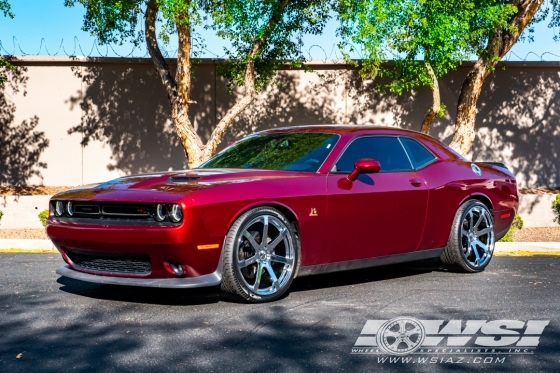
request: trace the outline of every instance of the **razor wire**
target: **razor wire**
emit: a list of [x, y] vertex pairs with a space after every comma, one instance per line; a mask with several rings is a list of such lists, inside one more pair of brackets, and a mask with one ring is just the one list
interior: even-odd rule
[[[72, 42], [73, 48], [71, 52], [66, 49], [64, 39], [61, 40], [57, 50], [53, 52], [49, 50], [45, 38], [41, 38], [37, 52], [33, 53], [23, 50], [17, 38], [13, 35], [12, 42], [12, 51], [9, 51], [7, 46], [0, 38], [0, 55], [11, 56], [50, 56], [85, 57], [89, 58], [98, 57], [139, 58], [150, 58], [149, 52], [144, 46], [132, 45], [129, 53], [123, 53], [117, 50], [113, 44], [100, 44], [96, 38], [94, 41], [86, 54], [77, 36], [74, 36]], [[343, 59], [343, 54], [337, 43], [333, 43], [331, 49], [327, 50], [322, 46], [317, 44], [313, 44], [303, 50], [304, 57], [309, 60], [335, 61]], [[505, 61], [560, 61], [560, 53], [546, 52], [539, 54], [535, 52], [529, 52], [523, 57], [513, 51], [509, 51], [502, 60]], [[207, 48], [207, 46], [199, 42], [199, 47], [197, 51], [197, 58], [214, 58], [219, 59], [226, 58], [228, 51], [225, 47], [221, 53]], [[168, 49], [164, 45], [160, 45], [160, 49], [164, 58], [176, 58], [178, 53], [178, 49]], [[362, 57], [357, 49], [353, 49], [358, 55], [358, 60]]]

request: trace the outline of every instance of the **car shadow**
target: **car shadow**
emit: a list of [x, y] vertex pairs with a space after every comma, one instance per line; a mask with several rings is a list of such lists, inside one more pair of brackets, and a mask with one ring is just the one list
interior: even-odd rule
[[[56, 281], [61, 285], [60, 290], [72, 294], [97, 299], [148, 304], [173, 305], [190, 306], [215, 303], [222, 301], [226, 302], [243, 303], [221, 292], [219, 286], [191, 289], [174, 289], [95, 284], [65, 277], [61, 277]], [[296, 278], [284, 298], [294, 293], [320, 289], [355, 285], [414, 276], [437, 271], [447, 271], [438, 259], [431, 259], [410, 263], [376, 267]]]

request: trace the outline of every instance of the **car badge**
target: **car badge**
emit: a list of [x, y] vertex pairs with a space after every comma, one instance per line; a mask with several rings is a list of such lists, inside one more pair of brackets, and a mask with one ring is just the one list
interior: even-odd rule
[[309, 216], [318, 216], [317, 209], [315, 208], [311, 208], [311, 212], [310, 212]]
[[481, 176], [482, 174], [482, 172], [480, 168], [475, 164], [471, 164], [471, 168], [476, 175]]

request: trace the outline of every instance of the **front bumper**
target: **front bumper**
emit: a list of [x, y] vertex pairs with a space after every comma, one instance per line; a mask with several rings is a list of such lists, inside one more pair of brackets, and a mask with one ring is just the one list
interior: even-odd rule
[[191, 288], [215, 286], [220, 284], [221, 278], [220, 265], [218, 270], [212, 273], [190, 278], [140, 278], [118, 277], [96, 275], [74, 270], [67, 265], [57, 269], [56, 273], [62, 276], [71, 278], [83, 281], [103, 284], [146, 287], [169, 288]]

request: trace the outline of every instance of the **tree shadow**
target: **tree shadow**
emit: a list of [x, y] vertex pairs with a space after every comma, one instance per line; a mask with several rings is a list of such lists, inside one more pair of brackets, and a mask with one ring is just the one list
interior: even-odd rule
[[[87, 146], [92, 140], [110, 145], [113, 162], [106, 167], [110, 170], [118, 170], [126, 174], [151, 172], [159, 170], [184, 169], [187, 165], [185, 154], [175, 134], [169, 115], [169, 104], [159, 77], [150, 64], [137, 64], [133, 68], [123, 64], [91, 64], [79, 64], [72, 68], [74, 73], [84, 84], [83, 94], [79, 91], [66, 102], [72, 107], [79, 104], [83, 112], [80, 124], [71, 128], [69, 134], [78, 133], [82, 134], [82, 145]], [[274, 83], [254, 101], [227, 131], [219, 147], [219, 151], [233, 141], [253, 132], [276, 127], [320, 123], [332, 123], [337, 111], [330, 105], [334, 101], [329, 95], [327, 84], [310, 86], [293, 71], [281, 71]], [[195, 103], [190, 107], [189, 116], [203, 142], [207, 141], [219, 119], [235, 102], [238, 92], [231, 94], [227, 93], [226, 80], [215, 76], [215, 64], [200, 64], [195, 67], [192, 94]], [[308, 89], [314, 89], [313, 95], [308, 95]], [[312, 80], [315, 75], [308, 74]]]
[[25, 96], [28, 77], [26, 76], [27, 68], [15, 65], [13, 70], [6, 71], [7, 80], [4, 85], [0, 85], [0, 185], [26, 186], [29, 179], [34, 176], [42, 179], [41, 170], [47, 168], [47, 164], [39, 160], [42, 153], [49, 145], [49, 141], [43, 132], [35, 130], [39, 123], [39, 118], [35, 116], [18, 124], [14, 122], [15, 118], [16, 106], [11, 100], [11, 96], [21, 93]]
[[[231, 297], [221, 292], [219, 286], [189, 289], [168, 289], [97, 284], [64, 277], [60, 277], [57, 281], [61, 286], [60, 290], [69, 293], [90, 298], [134, 303], [149, 304], [190, 306], [216, 303], [220, 301], [224, 302], [243, 303], [239, 299]], [[362, 269], [296, 278], [285, 296], [294, 293], [322, 289], [369, 283], [419, 275], [435, 271], [447, 271], [438, 259], [434, 259], [403, 264]]]
[[[117, 302], [101, 298], [90, 301], [57, 290], [58, 286], [49, 286], [53, 278], [52, 265], [61, 263], [58, 257], [41, 259], [48, 266], [39, 266], [20, 255], [11, 262], [10, 268], [4, 267], [2, 282], [6, 285], [0, 293], [0, 329], [3, 337], [0, 341], [0, 370], [8, 372], [31, 371], [58, 372], [70, 369], [77, 372], [104, 371], [152, 372], [163, 367], [169, 372], [217, 371], [246, 372], [269, 371], [311, 372], [332, 371], [368, 371], [376, 370], [402, 372], [433, 371], [521, 371], [530, 364], [535, 371], [550, 371], [557, 365], [559, 329], [554, 321], [545, 329], [534, 356], [508, 356], [504, 364], [437, 364], [420, 365], [416, 364], [378, 364], [377, 355], [350, 355], [351, 350], [366, 320], [408, 315], [421, 319], [442, 319], [481, 320], [542, 318], [553, 303], [548, 297], [551, 293], [542, 286], [539, 293], [530, 285], [513, 284], [510, 295], [499, 286], [482, 287], [484, 294], [497, 302], [476, 302], [482, 295], [467, 286], [459, 286], [447, 277], [422, 281], [434, 287], [427, 293], [421, 292], [423, 288], [412, 285], [397, 295], [392, 285], [405, 288], [405, 283], [394, 281], [381, 282], [374, 293], [363, 288], [345, 294], [335, 291], [329, 294], [309, 294], [308, 299], [282, 300], [271, 304], [257, 305], [228, 303], [176, 305], [172, 302], [139, 304], [127, 298]], [[544, 307], [537, 301], [520, 306], [528, 291], [545, 301]], [[478, 286], [493, 277], [469, 276], [471, 286]], [[459, 293], [475, 303], [457, 304], [455, 298]], [[405, 269], [405, 265], [391, 266], [393, 272]], [[410, 304], [418, 299], [421, 304], [419, 310]], [[512, 281], [500, 275], [496, 281]], [[27, 280], [25, 286], [16, 286], [23, 279]], [[431, 265], [417, 263], [421, 269]]]
[[532, 187], [538, 186], [555, 187], [560, 185], [560, 141], [558, 141], [560, 134], [560, 73], [557, 69], [545, 68], [539, 70], [521, 67], [506, 67], [506, 70], [499, 69], [489, 78], [481, 95], [477, 123], [478, 134], [473, 149], [473, 160], [496, 161], [504, 162], [517, 176], [519, 186]]
[[68, 100], [69, 106], [80, 105], [82, 112], [81, 123], [69, 129], [68, 134], [78, 133], [82, 134], [82, 145], [86, 146], [92, 141], [99, 141], [110, 146], [112, 162], [106, 166], [109, 171], [118, 170], [126, 174], [144, 173], [172, 169], [184, 169], [186, 164], [184, 155], [169, 119], [169, 110], [166, 96], [161, 83], [153, 70], [139, 64], [137, 69], [123, 64], [87, 64], [72, 67], [74, 74], [83, 81], [85, 88], [83, 92], [79, 92]]

